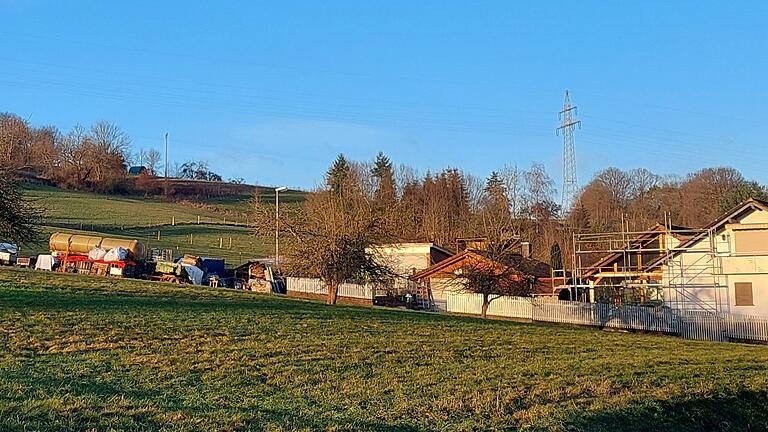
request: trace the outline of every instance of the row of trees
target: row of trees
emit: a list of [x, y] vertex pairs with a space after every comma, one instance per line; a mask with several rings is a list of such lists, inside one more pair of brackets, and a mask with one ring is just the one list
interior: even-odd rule
[[[135, 185], [127, 179], [128, 165], [140, 165], [146, 168], [146, 176], [158, 176], [162, 167], [162, 154], [156, 149], [131, 151], [131, 138], [115, 124], [104, 121], [100, 121], [88, 127], [77, 125], [68, 131], [62, 132], [52, 126], [34, 127], [26, 120], [14, 114], [0, 112], [0, 171], [14, 173], [24, 170], [30, 171], [63, 187], [93, 190], [101, 192], [130, 192]], [[212, 171], [206, 161], [189, 161], [169, 169], [169, 175], [190, 179], [213, 181], [222, 181], [221, 176]]]
[[675, 224], [692, 228], [703, 227], [747, 198], [766, 199], [768, 195], [765, 187], [754, 181], [748, 180], [736, 169], [727, 167], [703, 169], [683, 177], [661, 176], [644, 169], [638, 169], [627, 171], [611, 168], [598, 172], [590, 183], [585, 186], [571, 213], [570, 223], [574, 228], [595, 232], [620, 230], [622, 221], [632, 230], [643, 230], [667, 218]]

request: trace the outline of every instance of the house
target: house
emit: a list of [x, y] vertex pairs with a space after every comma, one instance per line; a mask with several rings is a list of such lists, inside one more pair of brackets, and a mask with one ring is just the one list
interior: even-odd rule
[[740, 314], [768, 316], [768, 202], [755, 199], [748, 199], [714, 221], [702, 230], [670, 251], [668, 257], [649, 266], [649, 271], [660, 271], [664, 301], [672, 308], [696, 311], [721, 312]]
[[131, 166], [128, 170], [128, 174], [132, 176], [138, 176], [147, 171], [147, 168], [144, 166]]
[[505, 268], [509, 266], [513, 268], [525, 268], [527, 273], [532, 273], [537, 279], [533, 288], [533, 296], [555, 296], [551, 276], [551, 267], [545, 263], [525, 257], [521, 254], [516, 254], [509, 257], [510, 262], [505, 265], [491, 260], [485, 252], [472, 249], [464, 249], [466, 250], [414, 274], [411, 278], [420, 285], [428, 288], [436, 309], [447, 312], [447, 299], [449, 294], [461, 292], [465, 289], [460, 276], [463, 268], [475, 266], [479, 264], [491, 267]]
[[[580, 281], [588, 286], [582, 286], [583, 296], [575, 295], [593, 303], [598, 295], [602, 301], [620, 304], [630, 301], [641, 302], [660, 300], [662, 296], [660, 287], [663, 271], [661, 267], [655, 264], [660, 263], [669, 253], [690, 238], [698, 231], [683, 227], [670, 225], [657, 224], [645, 231], [632, 234], [621, 233], [621, 236], [596, 235], [591, 237], [580, 237], [576, 249], [577, 271]], [[581, 259], [589, 259], [589, 255], [594, 251], [584, 244], [596, 244], [593, 249], [609, 252], [584, 269], [580, 265]]]
[[446, 259], [453, 255], [450, 251], [433, 243], [424, 242], [422, 243], [398, 243], [378, 245], [368, 248], [368, 252], [373, 254], [377, 262], [388, 267], [393, 273], [404, 278], [407, 278], [414, 274]]

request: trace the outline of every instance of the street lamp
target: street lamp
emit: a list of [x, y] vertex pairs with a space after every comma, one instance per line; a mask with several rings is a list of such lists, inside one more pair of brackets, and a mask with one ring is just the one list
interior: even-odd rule
[[275, 220], [275, 266], [277, 267], [279, 264], [279, 193], [287, 190], [288, 188], [284, 186], [275, 188], [275, 203], [276, 207]]

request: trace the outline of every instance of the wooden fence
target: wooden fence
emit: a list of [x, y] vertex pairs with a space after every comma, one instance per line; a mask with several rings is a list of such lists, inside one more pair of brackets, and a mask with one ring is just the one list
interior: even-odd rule
[[[714, 341], [749, 341], [768, 342], [768, 318], [764, 317], [721, 313], [678, 311], [663, 307], [622, 306], [618, 307], [606, 304], [586, 303], [522, 297], [501, 297], [492, 301], [489, 306], [488, 315], [544, 322], [562, 323], [622, 329], [661, 332], [678, 335], [690, 339]], [[457, 293], [448, 295], [447, 308], [448, 312], [479, 315], [482, 308], [482, 294]]]
[[[304, 278], [288, 277], [286, 288], [288, 292], [296, 292], [320, 295], [328, 295], [328, 288], [320, 279]], [[339, 287], [338, 292], [338, 296], [343, 297], [355, 298], [373, 300], [373, 290], [371, 286], [349, 283], [342, 283]]]

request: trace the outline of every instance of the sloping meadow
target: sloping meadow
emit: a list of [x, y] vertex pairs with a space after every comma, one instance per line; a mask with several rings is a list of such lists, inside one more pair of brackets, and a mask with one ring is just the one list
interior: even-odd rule
[[671, 337], [606, 332], [567, 326], [548, 326], [346, 306], [327, 306], [320, 303], [218, 289], [4, 269], [0, 271], [0, 430], [98, 429], [237, 430], [492, 430], [513, 429], [558, 430], [768, 430], [768, 347], [687, 341]]

